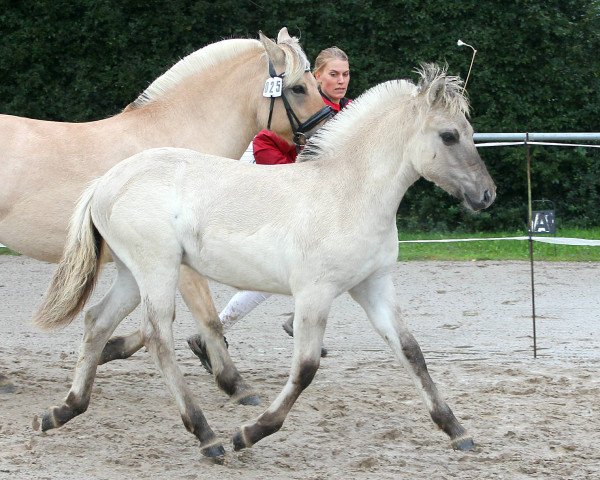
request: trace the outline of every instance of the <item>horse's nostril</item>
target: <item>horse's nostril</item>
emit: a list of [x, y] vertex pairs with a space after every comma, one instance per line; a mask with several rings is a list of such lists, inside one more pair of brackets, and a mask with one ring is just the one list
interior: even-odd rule
[[491, 196], [489, 190], [485, 190], [483, 198], [485, 203], [486, 203], [490, 202], [491, 198]]

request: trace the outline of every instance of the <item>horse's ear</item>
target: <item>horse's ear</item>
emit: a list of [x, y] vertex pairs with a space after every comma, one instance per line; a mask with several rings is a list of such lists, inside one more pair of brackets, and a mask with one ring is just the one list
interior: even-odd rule
[[277, 43], [282, 43], [282, 42], [291, 40], [291, 37], [288, 32], [287, 27], [284, 27], [279, 31], [277, 39]]
[[264, 47], [270, 60], [271, 60], [274, 66], [277, 71], [283, 71], [285, 68], [285, 54], [282, 48], [280, 47], [273, 41], [267, 37], [260, 31], [259, 36], [260, 40]]
[[446, 91], [446, 84], [445, 77], [443, 76], [434, 80], [427, 90], [427, 101], [430, 106], [435, 106], [444, 99]]

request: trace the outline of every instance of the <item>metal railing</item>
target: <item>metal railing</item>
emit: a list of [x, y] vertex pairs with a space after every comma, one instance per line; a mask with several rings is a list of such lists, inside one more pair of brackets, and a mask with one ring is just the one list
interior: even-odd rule
[[474, 140], [476, 143], [487, 142], [518, 142], [527, 140], [531, 142], [577, 142], [600, 141], [600, 132], [583, 133], [538, 133], [534, 132], [532, 133], [474, 133]]

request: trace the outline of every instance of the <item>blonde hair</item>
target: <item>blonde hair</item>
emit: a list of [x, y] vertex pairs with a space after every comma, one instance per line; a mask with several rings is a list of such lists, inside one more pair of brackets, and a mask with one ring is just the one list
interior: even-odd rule
[[314, 66], [313, 75], [315, 75], [319, 72], [324, 69], [327, 63], [331, 60], [340, 60], [344, 61], [349, 62], [347, 54], [342, 50], [336, 46], [332, 46], [321, 51], [316, 58]]

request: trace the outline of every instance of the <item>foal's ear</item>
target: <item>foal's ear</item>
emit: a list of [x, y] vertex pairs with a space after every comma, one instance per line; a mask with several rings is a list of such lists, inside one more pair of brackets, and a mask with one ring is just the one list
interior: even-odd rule
[[291, 40], [291, 37], [288, 32], [287, 27], [284, 27], [279, 31], [277, 39], [277, 43], [282, 43], [282, 42]]
[[434, 106], [443, 100], [446, 92], [446, 84], [445, 77], [441, 76], [434, 80], [427, 90], [427, 101], [430, 106]]
[[278, 46], [275, 42], [270, 39], [263, 34], [262, 31], [259, 31], [259, 38], [265, 49], [269, 58], [272, 62], [277, 72], [283, 71], [285, 68], [285, 54], [282, 48]]

